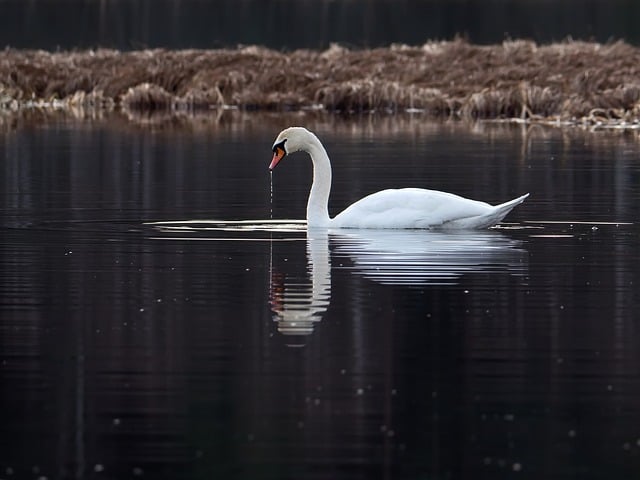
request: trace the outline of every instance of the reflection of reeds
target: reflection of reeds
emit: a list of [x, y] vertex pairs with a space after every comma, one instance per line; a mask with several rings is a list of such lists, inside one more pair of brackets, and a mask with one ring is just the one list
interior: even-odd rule
[[104, 109], [121, 108], [127, 111], [186, 111], [230, 107], [252, 110], [296, 110], [313, 108], [345, 112], [418, 110], [440, 117], [539, 119], [609, 121], [638, 121], [640, 117], [640, 49], [620, 42], [605, 45], [572, 41], [543, 46], [524, 41], [511, 41], [492, 46], [479, 46], [458, 41], [429, 43], [419, 47], [398, 46], [369, 50], [351, 50], [334, 45], [324, 52], [301, 50], [285, 53], [258, 47], [205, 51], [201, 50], [168, 51], [154, 50], [123, 52], [104, 50], [55, 53], [6, 49], [0, 53], [0, 108], [13, 109], [29, 106]]

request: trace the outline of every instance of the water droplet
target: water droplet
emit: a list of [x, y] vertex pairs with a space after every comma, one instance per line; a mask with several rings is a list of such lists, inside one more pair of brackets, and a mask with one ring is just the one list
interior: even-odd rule
[[356, 394], [359, 395], [363, 395], [364, 391], [362, 388], [358, 388], [356, 391]]
[[518, 472], [522, 470], [522, 465], [519, 463], [517, 462], [512, 465], [512, 470], [516, 472]]
[[576, 431], [572, 429], [573, 430], [569, 430], [568, 435], [570, 438], [574, 438], [576, 435]]
[[273, 219], [273, 172], [274, 171], [270, 170], [270, 215], [270, 219]]
[[94, 467], [94, 471], [99, 473], [100, 472], [104, 471], [104, 466], [101, 464], [96, 464]]
[[143, 474], [144, 473], [142, 468], [138, 467], [134, 467], [132, 471], [134, 476], [142, 476]]

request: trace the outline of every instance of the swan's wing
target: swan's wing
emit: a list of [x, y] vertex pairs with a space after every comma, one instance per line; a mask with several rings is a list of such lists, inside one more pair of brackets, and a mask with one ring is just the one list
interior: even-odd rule
[[350, 206], [332, 220], [332, 226], [349, 228], [422, 228], [437, 227], [456, 220], [484, 215], [492, 211], [493, 207], [487, 203], [468, 199], [449, 193], [431, 190], [411, 188], [385, 190], [372, 194], [358, 201]]

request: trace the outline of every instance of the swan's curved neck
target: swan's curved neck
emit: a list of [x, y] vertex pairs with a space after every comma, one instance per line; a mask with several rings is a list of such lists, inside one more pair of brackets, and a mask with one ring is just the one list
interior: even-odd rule
[[330, 160], [324, 147], [316, 137], [312, 136], [309, 141], [306, 150], [309, 154], [312, 160], [313, 166], [313, 181], [307, 204], [307, 223], [308, 227], [325, 227], [329, 225], [330, 221], [328, 210], [328, 201], [331, 187], [332, 175]]

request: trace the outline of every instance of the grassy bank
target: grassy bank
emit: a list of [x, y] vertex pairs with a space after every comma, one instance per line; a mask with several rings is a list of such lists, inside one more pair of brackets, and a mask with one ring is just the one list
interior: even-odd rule
[[567, 42], [545, 45], [524, 41], [509, 41], [500, 45], [480, 46], [459, 41], [431, 42], [419, 47], [397, 46], [381, 49], [355, 50], [334, 46], [324, 51], [280, 52], [258, 47], [216, 50], [146, 50], [131, 52], [107, 50], [62, 52], [7, 50], [0, 52], [0, 109], [59, 108], [120, 109], [133, 112], [166, 111], [190, 111], [229, 108], [252, 110], [284, 110], [317, 109], [340, 112], [397, 111], [418, 110], [435, 117], [448, 117], [640, 124], [640, 49], [621, 42], [606, 44]]

